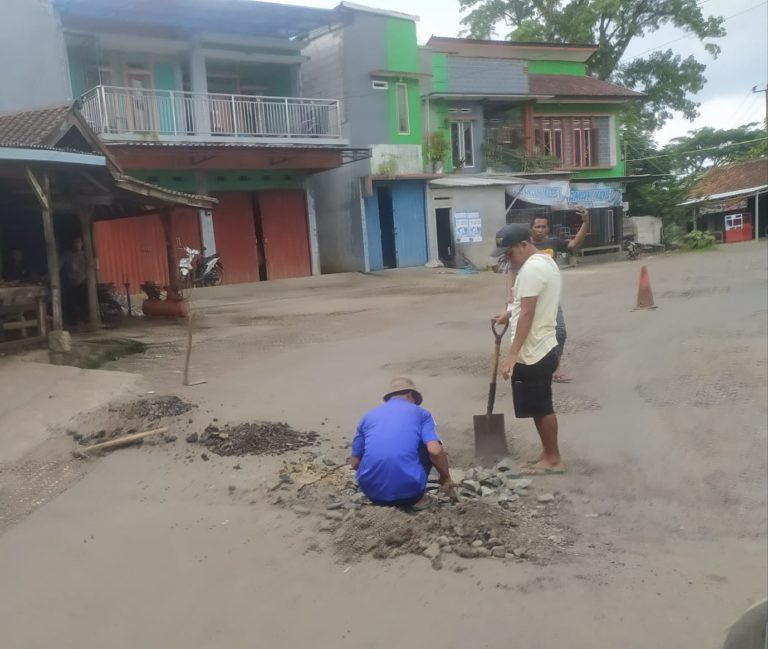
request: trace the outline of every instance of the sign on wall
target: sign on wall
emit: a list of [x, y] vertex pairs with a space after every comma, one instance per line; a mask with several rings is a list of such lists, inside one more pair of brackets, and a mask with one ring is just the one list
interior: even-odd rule
[[456, 243], [477, 243], [482, 242], [482, 220], [479, 212], [473, 211], [471, 212], [455, 212], [454, 217], [455, 239]]
[[623, 193], [620, 186], [607, 183], [573, 183], [566, 181], [551, 181], [546, 183], [535, 183], [523, 186], [517, 185], [511, 185], [507, 192], [512, 196], [520, 200], [537, 205], [546, 205], [556, 209], [567, 209], [574, 206], [583, 206], [589, 208], [600, 208], [621, 206], [623, 202]]

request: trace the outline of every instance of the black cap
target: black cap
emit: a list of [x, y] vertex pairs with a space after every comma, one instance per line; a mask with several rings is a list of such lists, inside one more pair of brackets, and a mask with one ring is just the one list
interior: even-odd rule
[[527, 224], [513, 223], [505, 226], [498, 231], [495, 239], [496, 247], [491, 254], [492, 257], [498, 257], [504, 255], [507, 249], [512, 246], [531, 240], [529, 227]]

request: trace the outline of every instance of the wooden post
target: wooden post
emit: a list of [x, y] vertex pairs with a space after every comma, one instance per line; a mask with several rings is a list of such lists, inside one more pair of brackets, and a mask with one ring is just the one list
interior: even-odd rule
[[55, 235], [52, 218], [52, 205], [50, 197], [50, 178], [47, 173], [43, 173], [42, 178], [38, 179], [30, 168], [26, 168], [27, 177], [41, 205], [48, 266], [52, 305], [52, 331], [59, 331], [63, 330], [59, 257], [55, 239]]
[[93, 212], [93, 207], [79, 207], [78, 214], [80, 219], [82, 239], [85, 253], [87, 273], [88, 306], [89, 310], [89, 326], [93, 329], [98, 329], [101, 324], [100, 310], [99, 310], [97, 286], [97, 276], [92, 232]]
[[169, 278], [169, 286], [175, 290], [178, 289], [179, 283], [178, 270], [176, 266], [175, 253], [175, 249], [173, 240], [171, 220], [172, 208], [163, 208], [160, 212], [160, 218], [163, 229], [166, 246], [166, 250]]
[[522, 124], [524, 148], [527, 153], [533, 153], [535, 149], [535, 132], [533, 106], [535, 102], [529, 101], [523, 103], [522, 108]]

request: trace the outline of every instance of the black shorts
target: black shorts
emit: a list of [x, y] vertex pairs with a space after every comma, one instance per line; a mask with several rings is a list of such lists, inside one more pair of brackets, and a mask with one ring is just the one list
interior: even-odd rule
[[552, 397], [552, 376], [558, 365], [557, 347], [555, 348], [534, 365], [515, 364], [511, 379], [515, 414], [516, 418], [526, 418], [544, 416], [554, 413]]

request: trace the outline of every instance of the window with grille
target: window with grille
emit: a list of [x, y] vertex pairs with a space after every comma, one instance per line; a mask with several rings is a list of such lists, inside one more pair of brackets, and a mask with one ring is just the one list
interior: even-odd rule
[[607, 118], [581, 117], [536, 117], [534, 121], [536, 147], [539, 155], [560, 159], [560, 166], [564, 168], [581, 168], [611, 165], [610, 150], [601, 151], [600, 142], [610, 143], [612, 139], [609, 130], [611, 121]]

